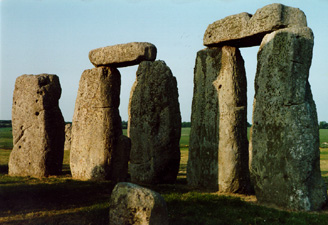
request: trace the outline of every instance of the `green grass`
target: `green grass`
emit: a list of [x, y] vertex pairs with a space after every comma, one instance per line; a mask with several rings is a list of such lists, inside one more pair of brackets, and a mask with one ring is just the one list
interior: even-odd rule
[[12, 149], [13, 145], [12, 136], [12, 128], [0, 128], [0, 149]]
[[320, 147], [323, 147], [328, 148], [328, 129], [320, 129]]

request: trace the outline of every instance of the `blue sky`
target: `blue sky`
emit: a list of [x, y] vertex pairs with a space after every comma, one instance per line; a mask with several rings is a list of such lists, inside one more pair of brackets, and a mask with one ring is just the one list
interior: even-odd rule
[[[203, 49], [203, 35], [208, 25], [227, 16], [243, 12], [254, 14], [256, 10], [264, 6], [275, 2], [299, 8], [307, 14], [308, 26], [313, 30], [315, 37], [315, 44], [312, 64], [310, 72], [310, 82], [315, 102], [317, 106], [319, 121], [328, 121], [328, 73], [327, 69], [328, 35], [328, 0], [288, 0], [284, 1], [254, 0], [82, 0], [0, 0], [1, 14], [1, 30], [0, 119], [11, 119], [12, 96], [16, 77], [25, 74], [38, 74], [42, 73], [57, 74], [60, 79], [62, 90], [62, 96], [60, 100], [60, 106], [66, 122], [72, 120], [80, 76], [85, 69], [94, 68], [88, 58], [89, 51], [95, 48], [136, 41], [151, 42], [157, 46], [157, 59], [164, 60], [171, 69], [178, 82], [180, 106], [183, 121], [190, 121], [192, 97], [193, 93], [193, 71], [197, 51]], [[248, 84], [248, 121], [251, 122], [252, 105], [254, 93], [253, 89], [256, 66], [256, 55], [259, 47], [241, 49], [245, 62]], [[119, 69], [122, 77], [120, 114], [123, 120], [127, 120], [128, 102], [131, 87], [135, 79], [136, 66]]]

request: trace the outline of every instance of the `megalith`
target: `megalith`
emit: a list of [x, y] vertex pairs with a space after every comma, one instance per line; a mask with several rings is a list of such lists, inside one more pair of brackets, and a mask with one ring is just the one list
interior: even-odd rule
[[67, 123], [65, 126], [65, 135], [64, 150], [70, 150], [71, 148], [71, 137], [72, 129], [72, 125], [71, 123]]
[[246, 81], [244, 62], [241, 56], [238, 48], [225, 46], [223, 47], [213, 47], [202, 50], [197, 53], [196, 63], [194, 71], [194, 92], [192, 105], [191, 126], [188, 163], [187, 170], [187, 179], [190, 186], [203, 188], [215, 191], [219, 190], [223, 192], [248, 192], [250, 183], [249, 179], [248, 158], [247, 123], [246, 118], [247, 114]]
[[250, 149], [251, 157], [250, 164], [252, 180], [254, 184], [256, 196], [259, 202], [266, 204], [294, 210], [320, 210], [327, 200], [327, 190], [321, 177], [320, 169], [319, 134], [316, 107], [312, 97], [310, 86], [308, 80], [313, 48], [313, 33], [309, 27], [295, 27], [278, 30], [265, 36], [259, 49], [257, 71], [255, 81], [255, 96], [253, 110], [253, 123]]
[[62, 169], [64, 141], [65, 137], [64, 128], [65, 124], [58, 102], [61, 95], [61, 89], [59, 79], [57, 75], [43, 74], [38, 75], [22, 75], [16, 79], [13, 97], [12, 118], [13, 142], [13, 149], [10, 155], [9, 162], [9, 176], [29, 176], [41, 178], [50, 175], [56, 175], [60, 174]]
[[119, 97], [120, 93], [121, 76], [118, 70], [112, 67], [96, 67], [96, 68], [85, 70], [82, 75], [80, 80], [73, 118], [72, 137], [70, 160], [70, 166], [73, 178], [82, 180], [93, 179], [106, 179], [116, 181], [124, 181], [127, 175], [128, 158], [123, 156], [129, 155], [129, 149], [130, 143], [129, 139], [122, 137], [121, 119], [118, 108], [120, 101]]
[[247, 83], [244, 65], [244, 61], [240, 53], [239, 49], [234, 47], [224, 46], [221, 51], [221, 66], [218, 77], [214, 84], [217, 89], [219, 104], [219, 153], [218, 157], [219, 161], [219, 191], [233, 193], [237, 192], [242, 193], [248, 193], [251, 191], [249, 169], [249, 158], [247, 134]]
[[166, 203], [162, 196], [158, 193], [147, 188], [142, 187], [138, 185], [130, 183], [123, 182], [117, 184], [113, 190], [110, 198], [109, 217], [109, 224], [112, 225], [133, 224], [134, 225], [168, 225], [168, 213]]
[[159, 183], [171, 183], [175, 182], [179, 170], [180, 154], [179, 142], [181, 133], [181, 119], [178, 96], [177, 82], [170, 69], [164, 61], [158, 60], [153, 62], [147, 61], [141, 62], [138, 68], [137, 73], [136, 80], [131, 90], [129, 105], [128, 134], [131, 140], [130, 168], [131, 182], [152, 184]]

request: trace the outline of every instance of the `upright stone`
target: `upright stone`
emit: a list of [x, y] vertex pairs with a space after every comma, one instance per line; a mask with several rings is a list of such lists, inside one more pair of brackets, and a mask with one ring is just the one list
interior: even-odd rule
[[245, 13], [236, 14], [217, 21], [209, 25], [204, 35], [204, 45], [208, 46], [219, 45], [221, 46], [226, 45], [240, 47], [246, 47], [260, 45], [263, 37], [267, 34], [282, 28], [298, 26], [305, 27], [307, 26], [306, 16], [300, 9], [287, 6], [280, 4], [274, 3], [257, 10], [253, 17], [251, 14]]
[[69, 123], [65, 125], [65, 135], [64, 150], [70, 150], [71, 148], [71, 138], [72, 128], [72, 124]]
[[242, 193], [248, 193], [251, 191], [249, 169], [248, 167], [249, 159], [247, 133], [247, 83], [244, 65], [244, 61], [238, 48], [225, 46], [222, 48], [221, 67], [218, 78], [215, 82], [215, 87], [217, 88], [219, 99], [219, 113], [220, 117], [219, 138], [219, 188], [220, 192], [228, 192], [233, 193], [237, 192]]
[[64, 129], [65, 123], [61, 112], [58, 105], [58, 102], [61, 95], [61, 89], [58, 76], [46, 74], [38, 75], [22, 75], [16, 79], [15, 88], [13, 96], [12, 118], [13, 134], [13, 149], [10, 155], [9, 162], [9, 175], [14, 176], [20, 176], [45, 177], [49, 175], [56, 175], [61, 173], [62, 167], [64, 140], [65, 136]]
[[219, 166], [218, 162], [219, 140], [219, 114], [218, 89], [216, 81], [218, 78], [221, 67], [221, 61], [222, 53], [221, 48], [211, 48], [202, 50], [197, 53], [196, 64], [194, 70], [194, 88], [192, 105], [191, 124], [189, 151], [187, 170], [187, 181], [190, 186], [204, 188], [216, 191], [218, 190], [219, 182]]
[[100, 66], [123, 67], [129, 66], [136, 65], [143, 61], [153, 61], [156, 59], [157, 51], [156, 46], [150, 43], [144, 42], [130, 42], [132, 43], [121, 44], [110, 46], [94, 49], [89, 52], [89, 58], [91, 63], [97, 67]]
[[117, 69], [108, 67], [99, 67], [86, 70], [83, 73], [80, 80], [73, 119], [71, 152], [70, 155], [70, 165], [73, 178], [85, 180], [90, 179], [107, 179], [115, 181], [124, 181], [127, 175], [128, 158], [130, 147], [129, 139], [122, 137], [122, 133], [121, 120], [118, 109], [120, 100], [119, 98], [120, 92], [120, 74]]
[[131, 139], [131, 153], [130, 170], [132, 182], [143, 183], [171, 183], [175, 182], [179, 170], [180, 154], [179, 142], [181, 133], [181, 119], [178, 98], [177, 82], [171, 71], [164, 61], [157, 61], [153, 62], [145, 61], [140, 64], [138, 68], [136, 80], [131, 91], [129, 106], [128, 134]]
[[311, 29], [304, 27], [302, 28], [286, 28], [266, 35], [261, 44], [258, 54], [258, 63], [255, 81], [255, 96], [253, 112], [253, 124], [250, 150], [252, 155], [251, 164], [251, 175], [255, 188], [256, 195], [259, 202], [270, 205], [274, 205], [293, 210], [319, 210], [327, 200], [327, 190], [321, 177], [320, 169], [319, 134], [316, 107], [313, 100], [308, 79], [312, 57], [313, 43], [313, 35]]
[[168, 215], [166, 203], [161, 195], [158, 193], [149, 189], [130, 183], [121, 182], [117, 184], [113, 190], [111, 196], [110, 200], [109, 215], [109, 225], [121, 225], [125, 224], [142, 225], [168, 225]]

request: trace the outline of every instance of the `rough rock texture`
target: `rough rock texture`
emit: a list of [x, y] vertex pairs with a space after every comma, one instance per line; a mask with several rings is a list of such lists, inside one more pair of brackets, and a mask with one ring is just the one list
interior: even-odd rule
[[65, 135], [64, 150], [70, 150], [71, 148], [71, 138], [72, 128], [72, 124], [66, 124], [65, 127]]
[[122, 136], [121, 120], [118, 109], [120, 100], [119, 98], [120, 92], [120, 74], [117, 69], [108, 67], [99, 67], [84, 71], [80, 80], [73, 119], [71, 152], [70, 155], [70, 165], [73, 178], [85, 180], [90, 179], [107, 179], [115, 181], [124, 181], [127, 175], [127, 171], [129, 150], [129, 140]]
[[327, 200], [326, 188], [322, 179], [320, 171], [319, 139], [317, 114], [308, 79], [312, 57], [313, 37], [312, 31], [308, 28], [287, 28], [272, 33], [265, 36], [258, 53], [258, 63], [255, 84], [255, 96], [253, 112], [253, 124], [250, 150], [252, 155], [251, 162], [251, 175], [258, 201], [270, 205], [274, 205], [293, 210], [316, 210], [321, 208]]
[[15, 88], [13, 96], [12, 118], [13, 134], [13, 142], [14, 146], [9, 158], [9, 175], [14, 176], [21, 176], [44, 177], [50, 175], [55, 175], [61, 173], [62, 167], [64, 140], [65, 136], [64, 129], [65, 123], [61, 112], [58, 105], [58, 102], [61, 95], [61, 89], [58, 76], [45, 74], [39, 75], [22, 75], [16, 79]]
[[247, 83], [244, 65], [244, 61], [238, 48], [225, 46], [222, 48], [221, 67], [218, 78], [215, 82], [215, 87], [218, 88], [220, 124], [219, 131], [219, 188], [220, 192], [237, 192], [248, 193], [251, 191], [250, 184], [249, 168], [248, 167], [249, 159], [247, 133]]
[[192, 105], [191, 124], [189, 151], [189, 155], [187, 169], [187, 180], [189, 186], [204, 188], [216, 191], [218, 190], [218, 180], [219, 170], [218, 166], [219, 136], [219, 108], [217, 87], [215, 82], [218, 78], [221, 67], [221, 61], [222, 53], [221, 48], [211, 48], [198, 51], [194, 71], [194, 89]]
[[101, 66], [124, 67], [129, 66], [136, 65], [143, 61], [154, 61], [156, 58], [157, 50], [154, 44], [144, 42], [130, 42], [132, 43], [114, 45], [100, 48], [89, 51], [89, 58], [92, 64], [96, 66], [96, 67]]
[[286, 6], [285, 5], [274, 3], [257, 10], [253, 17], [251, 14], [245, 13], [236, 14], [217, 21], [209, 25], [204, 35], [204, 45], [208, 46], [213, 45], [225, 45], [241, 47], [246, 47], [260, 45], [262, 39], [264, 35], [283, 28], [296, 26], [305, 27], [307, 26], [306, 17], [304, 13], [300, 9]]
[[181, 118], [178, 99], [178, 95], [177, 82], [170, 69], [163, 61], [159, 61], [151, 62], [147, 61], [140, 63], [137, 73], [137, 77], [131, 91], [129, 106], [128, 133], [132, 143], [130, 158], [131, 156], [130, 168], [131, 178], [132, 182], [143, 183], [171, 183], [175, 182], [179, 170], [180, 154], [179, 142], [181, 133]]
[[118, 183], [113, 190], [110, 200], [109, 215], [109, 224], [112, 225], [133, 224], [134, 225], [168, 225], [168, 214], [166, 204], [164, 200], [160, 194], [149, 189], [130, 183]]

